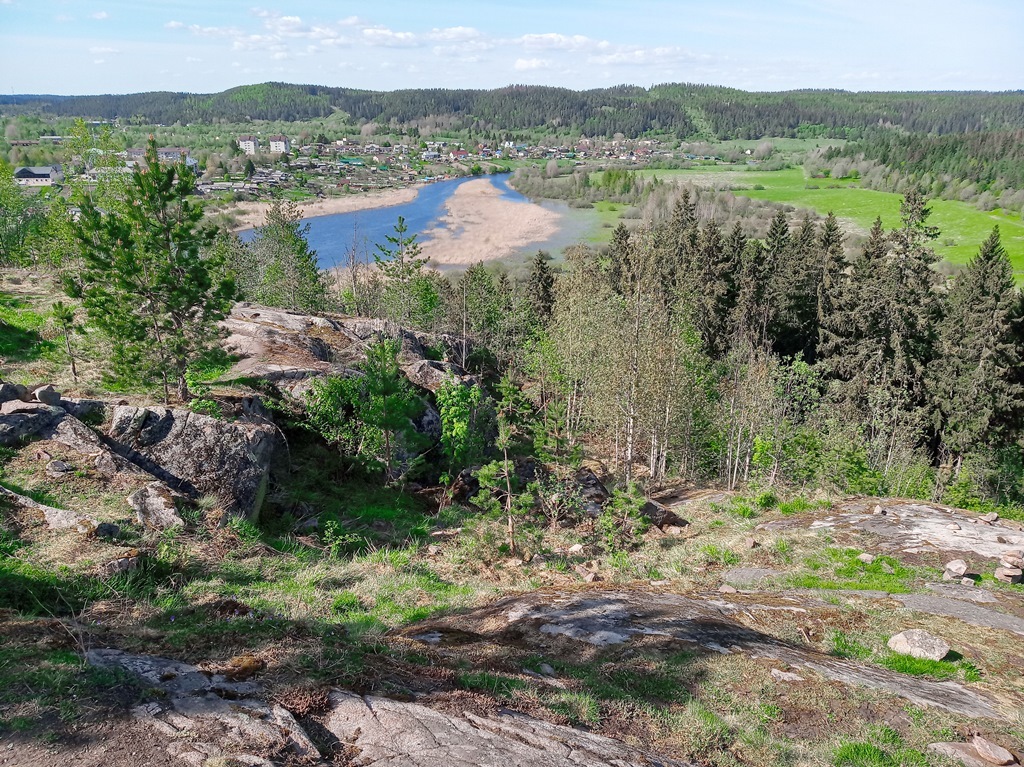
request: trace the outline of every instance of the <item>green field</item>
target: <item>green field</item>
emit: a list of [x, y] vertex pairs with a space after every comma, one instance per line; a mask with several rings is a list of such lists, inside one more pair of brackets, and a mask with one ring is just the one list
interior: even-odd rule
[[[738, 169], [733, 166], [707, 166], [688, 170], [660, 170], [643, 171], [644, 175], [655, 175], [662, 180], [689, 181], [697, 185], [729, 188], [737, 195], [783, 203], [799, 208], [809, 208], [823, 215], [831, 211], [846, 223], [861, 232], [867, 232], [876, 217], [881, 216], [886, 228], [895, 228], [899, 222], [900, 195], [861, 188], [849, 181], [836, 182], [828, 179], [807, 179], [801, 167], [771, 172]], [[983, 212], [969, 204], [955, 201], [933, 200], [929, 204], [933, 211], [930, 222], [942, 231], [935, 243], [936, 253], [953, 264], [964, 264], [977, 253], [979, 247], [995, 225], [999, 225], [1003, 243], [1010, 257], [1018, 282], [1024, 281], [1024, 222], [1018, 215], [1005, 215], [1001, 211]]]

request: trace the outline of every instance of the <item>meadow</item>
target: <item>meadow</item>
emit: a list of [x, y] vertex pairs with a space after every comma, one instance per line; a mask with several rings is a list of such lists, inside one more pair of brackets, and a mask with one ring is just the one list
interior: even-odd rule
[[[832, 210], [850, 229], [865, 234], [879, 215], [887, 229], [898, 226], [901, 195], [861, 188], [853, 180], [807, 179], [802, 168], [768, 171], [738, 169], [734, 166], [703, 166], [695, 169], [643, 171], [644, 175], [654, 175], [663, 180], [677, 182], [688, 181], [696, 185], [730, 189], [735, 195], [787, 204], [799, 208], [810, 209], [824, 216]], [[940, 229], [941, 234], [934, 244], [937, 254], [953, 265], [962, 265], [973, 257], [994, 226], [998, 225], [1018, 282], [1024, 281], [1024, 221], [1020, 216], [1004, 214], [1000, 211], [984, 212], [966, 203], [936, 199], [929, 202], [933, 212], [929, 222]]]

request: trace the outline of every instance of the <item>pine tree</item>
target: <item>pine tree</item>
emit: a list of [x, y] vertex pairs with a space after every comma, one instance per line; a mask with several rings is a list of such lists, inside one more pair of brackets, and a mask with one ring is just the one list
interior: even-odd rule
[[312, 313], [324, 312], [328, 305], [328, 291], [318, 264], [317, 253], [308, 246], [309, 224], [302, 225], [300, 209], [293, 202], [273, 201], [267, 212], [264, 225], [256, 230], [253, 240], [246, 244], [250, 257], [246, 265], [236, 270], [241, 291], [249, 299], [269, 306]]
[[145, 166], [136, 167], [128, 184], [129, 204], [103, 212], [88, 195], [83, 200], [76, 231], [83, 259], [80, 285], [69, 286], [74, 296], [79, 298], [92, 323], [110, 338], [113, 348], [113, 373], [120, 379], [136, 385], [161, 381], [166, 403], [173, 385], [182, 401], [189, 397], [185, 374], [190, 365], [215, 345], [219, 335], [218, 322], [228, 313], [235, 291], [233, 281], [222, 276], [222, 263], [202, 250], [213, 241], [214, 231], [200, 228], [203, 211], [188, 200], [194, 189], [194, 176], [184, 163], [161, 167], [154, 140], [150, 139]]
[[944, 446], [952, 458], [957, 473], [965, 453], [1012, 439], [1024, 413], [1024, 390], [1017, 378], [1024, 363], [1024, 348], [1016, 341], [1015, 326], [1020, 320], [1020, 300], [1014, 285], [1012, 268], [996, 227], [963, 272], [957, 277], [946, 302], [946, 313], [938, 328], [938, 339], [935, 358], [929, 368], [929, 386], [936, 409], [937, 427]]
[[778, 247], [785, 247], [784, 255], [779, 265], [777, 285], [777, 300], [779, 311], [772, 333], [776, 352], [783, 356], [789, 357], [800, 354], [806, 359], [813, 358], [817, 340], [817, 306], [818, 288], [821, 278], [821, 261], [817, 246], [816, 223], [806, 215], [795, 237], [785, 246], [780, 242]]

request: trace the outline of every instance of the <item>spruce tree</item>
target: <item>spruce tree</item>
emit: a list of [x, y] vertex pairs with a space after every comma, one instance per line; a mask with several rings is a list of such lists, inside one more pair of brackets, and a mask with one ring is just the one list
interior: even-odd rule
[[957, 278], [947, 298], [945, 316], [939, 325], [935, 359], [929, 367], [929, 385], [936, 411], [937, 427], [944, 447], [952, 458], [954, 471], [958, 472], [964, 455], [974, 450], [998, 446], [1012, 439], [1024, 412], [1024, 388], [1017, 379], [1024, 362], [1024, 350], [1016, 337], [1015, 326], [1020, 320], [1020, 300], [1014, 284], [1012, 268], [996, 227], [977, 254]]
[[536, 317], [545, 326], [550, 319], [554, 302], [554, 276], [548, 264], [549, 254], [543, 251], [538, 251], [533, 260], [528, 286], [529, 303]]
[[839, 313], [843, 303], [843, 294], [850, 289], [843, 244], [844, 237], [834, 213], [830, 212], [824, 223], [818, 242], [818, 252], [821, 258], [821, 275], [817, 291], [817, 334], [816, 359], [826, 359], [835, 354], [842, 342], [842, 332], [849, 329], [848, 325], [842, 328], [836, 328], [836, 323], [849, 323], [849, 317], [840, 317]]

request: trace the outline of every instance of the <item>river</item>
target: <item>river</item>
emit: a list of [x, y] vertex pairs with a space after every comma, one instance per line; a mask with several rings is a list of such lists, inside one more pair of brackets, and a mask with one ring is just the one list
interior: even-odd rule
[[[320, 268], [327, 269], [347, 264], [353, 247], [360, 262], [373, 262], [375, 243], [384, 243], [386, 236], [394, 234], [394, 227], [399, 216], [404, 217], [409, 233], [416, 233], [423, 242], [431, 230], [445, 227], [446, 203], [459, 186], [475, 179], [471, 177], [430, 183], [420, 186], [416, 199], [407, 203], [344, 213], [316, 216], [302, 220], [309, 228], [307, 239], [311, 248], [317, 252]], [[545, 201], [534, 203], [511, 187], [508, 174], [485, 176], [507, 201], [525, 205], [539, 204], [561, 215], [559, 230], [556, 234], [524, 246], [513, 256], [502, 260], [511, 266], [522, 262], [539, 250], [546, 250], [557, 256], [566, 247], [587, 238], [597, 227], [597, 218], [593, 211], [573, 209], [561, 201]], [[238, 233], [243, 240], [252, 239], [253, 229]]]

